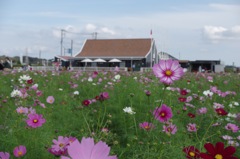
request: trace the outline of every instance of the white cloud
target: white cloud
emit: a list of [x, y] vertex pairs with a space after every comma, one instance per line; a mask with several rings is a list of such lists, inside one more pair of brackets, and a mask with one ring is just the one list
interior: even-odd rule
[[204, 26], [203, 30], [204, 36], [205, 37], [213, 42], [218, 42], [220, 40], [239, 40], [240, 38], [240, 26], [235, 26], [231, 28], [228, 28], [230, 29], [220, 26]]
[[94, 32], [95, 31], [97, 27], [95, 25], [91, 24], [87, 24], [85, 27], [85, 29], [89, 32]]
[[106, 27], [104, 27], [100, 29], [100, 32], [107, 33], [112, 34], [110, 35], [115, 35], [116, 33], [112, 30]]

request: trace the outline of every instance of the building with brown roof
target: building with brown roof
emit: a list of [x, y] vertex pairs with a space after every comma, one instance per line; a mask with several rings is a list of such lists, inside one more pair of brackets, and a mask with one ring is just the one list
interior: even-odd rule
[[[98, 67], [116, 67], [114, 66], [123, 67], [128, 67], [129, 69], [133, 68], [135, 70], [140, 70], [141, 67], [150, 67], [154, 65], [154, 64], [158, 62], [157, 50], [154, 39], [148, 38], [144, 38], [140, 39], [87, 39], [79, 53], [76, 54], [72, 60], [72, 66], [78, 66], [82, 67], [86, 65], [86, 63], [82, 61], [87, 59], [92, 62], [87, 62], [87, 66]], [[93, 62], [98, 58], [99, 62]], [[111, 62], [111, 60], [115, 60], [115, 62]]]

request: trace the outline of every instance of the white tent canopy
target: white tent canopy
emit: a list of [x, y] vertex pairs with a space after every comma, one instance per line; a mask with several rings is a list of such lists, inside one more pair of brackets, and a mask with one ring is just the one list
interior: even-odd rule
[[82, 62], [94, 62], [90, 59], [87, 58], [81, 61]]
[[96, 59], [92, 62], [107, 62], [105, 60], [98, 58], [99, 59]]
[[110, 60], [108, 61], [110, 62], [123, 62], [120, 60], [115, 58]]

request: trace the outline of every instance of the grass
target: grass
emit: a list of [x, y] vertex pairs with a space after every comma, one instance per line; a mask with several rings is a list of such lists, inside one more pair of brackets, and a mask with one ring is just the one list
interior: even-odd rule
[[[239, 83], [240, 77], [236, 74], [194, 74], [188, 73], [180, 80], [171, 85], [172, 88], [190, 89], [190, 93], [186, 96], [192, 96], [193, 100], [189, 103], [196, 107], [187, 107], [187, 110], [183, 110], [184, 103], [178, 101], [179, 92], [171, 90], [164, 90], [165, 86], [159, 82], [157, 78], [150, 72], [145, 73], [133, 72], [134, 73], [124, 72], [119, 73], [109, 72], [99, 72], [98, 76], [91, 83], [88, 80], [92, 73], [80, 72], [18, 72], [6, 74], [0, 71], [0, 151], [5, 152], [9, 152], [14, 159], [13, 150], [16, 146], [23, 145], [27, 147], [27, 153], [23, 158], [30, 159], [57, 158], [46, 150], [52, 146], [52, 140], [58, 138], [58, 136], [73, 136], [81, 140], [82, 137], [93, 137], [96, 142], [101, 140], [107, 143], [111, 148], [111, 154], [123, 159], [129, 158], [130, 159], [140, 158], [145, 159], [160, 159], [185, 158], [185, 154], [182, 152], [183, 147], [192, 145], [204, 152], [204, 144], [208, 142], [215, 143], [221, 141], [227, 146], [227, 141], [222, 139], [222, 135], [228, 135], [235, 138], [240, 135], [239, 130], [236, 134], [223, 128], [229, 122], [240, 126], [240, 122], [233, 119], [227, 121], [225, 116], [218, 116], [213, 108], [213, 102], [223, 104], [229, 113], [239, 113], [239, 107], [228, 107], [233, 102], [239, 102]], [[162, 131], [164, 124], [154, 119], [152, 112], [155, 108], [161, 106], [161, 102], [172, 108], [173, 113], [173, 117], [170, 121], [177, 126], [177, 133], [169, 135]], [[44, 93], [39, 98], [34, 91], [28, 90], [29, 96], [25, 99], [9, 97], [13, 89], [21, 86], [18, 80], [22, 74], [29, 75], [38, 86], [38, 89]], [[27, 116], [16, 112], [17, 106], [33, 107], [38, 114], [42, 114], [46, 121], [42, 126], [34, 129], [27, 126], [26, 122]], [[222, 92], [227, 91], [233, 91], [237, 93], [236, 95], [228, 95], [224, 98], [215, 94], [210, 98], [204, 96], [202, 91], [209, 90], [211, 86], [217, 86]], [[108, 92], [110, 98], [101, 102], [99, 101], [91, 104], [87, 107], [82, 104], [82, 100], [93, 99], [102, 92]], [[141, 130], [138, 125], [145, 121], [151, 122], [157, 127], [150, 131]], [[196, 123], [197, 127], [197, 132], [188, 132], [186, 127], [188, 123]], [[208, 110], [207, 114], [199, 115], [195, 112], [201, 107], [206, 107]], [[128, 114], [122, 110], [126, 107], [132, 107], [136, 114], [132, 115]], [[46, 102], [47, 96], [54, 96], [55, 101], [52, 105]], [[39, 106], [33, 106], [36, 99], [45, 104], [46, 108]], [[208, 82], [206, 76], [211, 76], [214, 78], [213, 82]], [[115, 74], [121, 74], [120, 80], [114, 80]], [[195, 114], [196, 118], [191, 118], [187, 115], [189, 112]], [[220, 126], [213, 127], [212, 124], [220, 121]], [[71, 83], [78, 84], [77, 88], [71, 88]], [[151, 95], [147, 96], [144, 90], [149, 90]], [[110, 132], [102, 132], [102, 128], [107, 128]], [[239, 146], [235, 156], [240, 156]], [[79, 91], [79, 95], [73, 95], [73, 91]], [[240, 143], [237, 139], [233, 141]], [[189, 85], [187, 80], [191, 80]], [[102, 82], [97, 81], [101, 78]]]

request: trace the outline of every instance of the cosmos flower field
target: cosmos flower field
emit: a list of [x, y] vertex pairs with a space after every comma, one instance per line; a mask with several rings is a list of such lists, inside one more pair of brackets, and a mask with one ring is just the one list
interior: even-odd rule
[[195, 159], [205, 158], [222, 159], [226, 158], [233, 159], [240, 158], [240, 97], [239, 93], [240, 87], [240, 74], [221, 73], [217, 74], [209, 73], [192, 73], [170, 70], [165, 71], [165, 76], [181, 73], [171, 81], [158, 72], [162, 68], [160, 64], [148, 72], [121, 72], [117, 70], [112, 71], [86, 72], [60, 71], [47, 72], [43, 71], [11, 72], [0, 72], [0, 158], [49, 159], [61, 158], [84, 159], [168, 159], [178, 158], [182, 159], [186, 158]]

